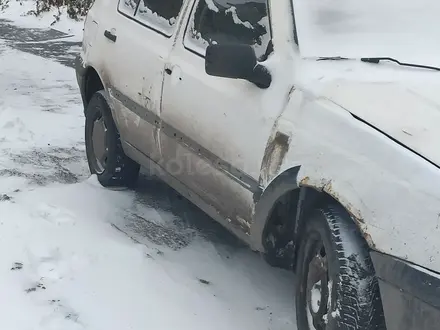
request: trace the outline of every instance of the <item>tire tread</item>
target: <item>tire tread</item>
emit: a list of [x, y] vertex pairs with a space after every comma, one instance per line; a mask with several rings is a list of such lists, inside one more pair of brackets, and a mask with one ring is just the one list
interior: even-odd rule
[[[348, 219], [346, 212], [342, 207], [333, 205], [318, 209], [326, 219], [329, 225], [339, 263], [338, 296], [339, 306], [337, 306], [341, 317], [337, 319], [338, 329], [375, 330], [386, 330], [385, 321], [379, 289], [378, 283], [370, 256], [368, 246], [351, 219]], [[354, 249], [350, 252], [348, 248]]]

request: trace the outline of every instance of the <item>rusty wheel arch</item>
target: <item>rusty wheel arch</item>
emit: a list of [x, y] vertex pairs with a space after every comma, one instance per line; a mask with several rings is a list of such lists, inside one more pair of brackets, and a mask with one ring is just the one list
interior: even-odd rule
[[[366, 241], [371, 245], [368, 239], [361, 229], [357, 220], [341, 202], [322, 189], [310, 186], [306, 186], [298, 184], [297, 177], [300, 167], [290, 168], [275, 178], [264, 191], [258, 201], [255, 207], [255, 216], [253, 225], [251, 229], [252, 249], [263, 252], [268, 262], [272, 265], [289, 269], [293, 268], [296, 260], [297, 247], [303, 226], [309, 213], [321, 205], [333, 204], [337, 204], [343, 207]], [[283, 228], [286, 232], [282, 232], [279, 238], [279, 244], [274, 243], [274, 233], [270, 231], [276, 228], [276, 234], [280, 233], [279, 228]], [[279, 219], [280, 214], [286, 218]], [[279, 207], [286, 208], [285, 210], [280, 210]], [[284, 203], [291, 204], [286, 207]], [[285, 211], [290, 209], [290, 213]]]

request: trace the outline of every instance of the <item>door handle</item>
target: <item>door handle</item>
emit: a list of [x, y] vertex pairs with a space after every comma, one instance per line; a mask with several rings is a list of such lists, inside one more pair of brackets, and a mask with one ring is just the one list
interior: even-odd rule
[[105, 30], [104, 35], [107, 38], [113, 42], [116, 42], [117, 36], [110, 31], [109, 30]]

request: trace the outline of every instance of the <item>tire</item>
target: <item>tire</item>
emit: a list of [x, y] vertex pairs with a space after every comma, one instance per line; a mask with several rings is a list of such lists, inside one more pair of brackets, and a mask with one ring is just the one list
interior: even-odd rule
[[86, 151], [89, 167], [92, 174], [96, 174], [99, 182], [105, 187], [131, 187], [136, 183], [139, 175], [140, 166], [135, 162], [126, 156], [123, 150], [119, 133], [113, 120], [110, 108], [105, 98], [103, 91], [99, 91], [93, 95], [86, 109], [85, 136]]
[[304, 227], [302, 234], [296, 267], [296, 307], [298, 330], [386, 330], [385, 322], [378, 283], [369, 253], [369, 248], [348, 214], [341, 206], [331, 205], [316, 210], [312, 213]]

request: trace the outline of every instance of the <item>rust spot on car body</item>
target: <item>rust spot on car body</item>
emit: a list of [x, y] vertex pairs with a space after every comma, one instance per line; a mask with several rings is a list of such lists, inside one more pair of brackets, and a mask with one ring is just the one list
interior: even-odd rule
[[342, 205], [356, 222], [363, 224], [365, 223], [360, 211], [356, 208], [350, 203], [345, 200], [334, 188], [331, 180], [321, 180], [319, 184], [314, 183], [308, 175], [299, 181], [299, 186], [308, 187], [312, 188], [325, 193], [330, 196]]
[[361, 233], [369, 246], [374, 249], [376, 248], [376, 246], [372, 239], [371, 235], [365, 230], [362, 229], [362, 226], [360, 230], [361, 232]]
[[289, 136], [280, 132], [276, 132], [275, 137], [269, 141], [266, 147], [265, 152], [263, 159], [262, 164], [260, 175], [260, 183], [267, 183], [279, 173], [282, 163], [287, 152], [289, 148]]
[[310, 179], [311, 178], [307, 176], [305, 177], [299, 182], [299, 186], [305, 186], [307, 187], [311, 185], [309, 185]]
[[361, 224], [365, 223], [360, 211], [356, 208], [349, 202], [348, 202], [343, 198], [340, 195], [333, 187], [332, 182], [330, 179], [323, 187], [322, 191], [326, 192], [327, 194], [331, 196], [343, 206], [355, 221]]
[[299, 181], [299, 185], [305, 187], [309, 187], [314, 189], [318, 191], [324, 192], [335, 200], [341, 205], [342, 205], [356, 224], [361, 234], [370, 247], [374, 249], [375, 245], [371, 236], [367, 230], [365, 220], [360, 210], [355, 207], [338, 193], [333, 186], [332, 180], [321, 180], [317, 185], [308, 175]]

